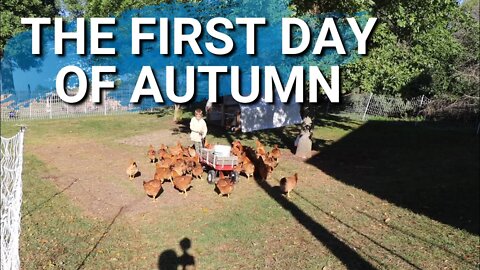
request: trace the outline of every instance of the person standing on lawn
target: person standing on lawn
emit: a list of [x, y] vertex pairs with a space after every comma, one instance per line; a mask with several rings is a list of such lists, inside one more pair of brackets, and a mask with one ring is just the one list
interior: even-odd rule
[[190, 137], [194, 144], [196, 152], [200, 154], [200, 150], [203, 146], [203, 142], [207, 134], [208, 129], [205, 121], [203, 118], [203, 114], [201, 109], [196, 109], [195, 112], [195, 116], [191, 119], [190, 124], [190, 128], [191, 132]]

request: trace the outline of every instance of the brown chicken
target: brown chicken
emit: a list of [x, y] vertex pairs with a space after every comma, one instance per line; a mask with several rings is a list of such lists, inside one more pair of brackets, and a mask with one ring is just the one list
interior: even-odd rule
[[199, 155], [194, 156], [196, 157], [192, 157], [192, 159], [195, 163], [196, 164], [200, 164], [200, 159]]
[[150, 163], [155, 163], [157, 160], [156, 156], [156, 152], [153, 146], [151, 145], [150, 144], [149, 149], [147, 153], [148, 158], [150, 159]]
[[172, 179], [178, 177], [182, 176], [184, 175], [183, 171], [173, 168], [172, 167], [171, 173], [172, 171]]
[[196, 149], [195, 151], [194, 147], [190, 146], [189, 148], [188, 146], [188, 152], [190, 157], [194, 157], [197, 156]]
[[183, 148], [181, 144], [177, 140], [177, 144], [175, 146], [171, 146], [169, 149], [171, 154], [176, 156], [183, 155]]
[[208, 149], [210, 150], [214, 148], [214, 145], [213, 145], [209, 143], [208, 142], [206, 138], [205, 137], [204, 144], [204, 148]]
[[184, 161], [186, 164], [188, 168], [189, 166], [190, 171], [195, 167], [196, 167], [197, 164], [199, 164], [198, 159], [197, 157], [186, 157], [185, 156]]
[[164, 164], [164, 167], [170, 167], [174, 164], [175, 160], [175, 158], [171, 156], [166, 156], [161, 163], [162, 164]]
[[143, 181], [143, 186], [145, 191], [147, 195], [152, 197], [154, 202], [155, 200], [156, 202], [157, 197], [160, 192], [162, 188], [162, 182], [159, 180], [154, 179], [147, 182]]
[[219, 196], [222, 196], [227, 195], [228, 198], [230, 194], [231, 194], [234, 188], [234, 182], [229, 179], [225, 179], [223, 172], [220, 171], [220, 174], [219, 179], [216, 184], [217, 188], [219, 191]]
[[200, 178], [202, 181], [203, 170], [202, 166], [199, 164], [198, 164], [192, 169], [192, 173], [193, 177], [198, 178]]
[[273, 172], [273, 167], [272, 167], [268, 165], [263, 163], [264, 164], [260, 164], [262, 165], [258, 167], [258, 173], [260, 177], [262, 180], [266, 180], [270, 177]]
[[238, 162], [241, 163], [252, 163], [250, 159], [246, 156], [246, 152], [243, 152], [239, 158], [238, 156]]
[[232, 143], [232, 148], [231, 150], [232, 154], [238, 157], [242, 155], [243, 151], [243, 146], [240, 141], [237, 140]]
[[190, 157], [190, 153], [188, 147], [186, 148], [182, 148], [182, 153], [183, 157]]
[[242, 171], [243, 173], [244, 168], [243, 167], [243, 163], [238, 163], [238, 165], [234, 167], [233, 171], [235, 171], [239, 176]]
[[159, 180], [163, 183], [166, 180], [170, 180], [171, 182], [172, 176], [172, 172], [170, 169], [163, 167], [162, 167], [158, 164], [157, 163], [156, 173], [155, 171], [154, 179]]
[[159, 161], [166, 159], [164, 158], [168, 158], [170, 156], [168, 152], [166, 151], [168, 150], [163, 149], [159, 149], [157, 152], [158, 160], [161, 160]]
[[262, 143], [257, 139], [255, 142], [256, 144], [256, 150], [257, 158], [261, 156], [265, 156], [266, 154], [265, 148], [264, 147]]
[[162, 150], [167, 152], [168, 151], [168, 147], [164, 144], [161, 144], [159, 147], [159, 151], [158, 149], [159, 152], [162, 151]]
[[273, 149], [271, 151], [271, 157], [272, 157], [278, 162], [279, 159], [281, 155], [281, 153], [280, 149], [279, 149], [277, 144], [275, 144]]
[[182, 175], [186, 173], [187, 169], [187, 163], [186, 165], [183, 159], [177, 159], [177, 160], [172, 166], [172, 170], [174, 170], [178, 172], [178, 173]]
[[129, 163], [129, 165], [127, 169], [126, 170], [127, 175], [128, 175], [130, 180], [133, 180], [137, 174], [139, 170], [138, 169], [137, 163], [131, 159]]
[[262, 157], [262, 159], [264, 162], [264, 163], [273, 168], [276, 168], [278, 165], [278, 163], [276, 159], [272, 157], [273, 156], [269, 153], [266, 153], [268, 154], [264, 157]]
[[156, 167], [157, 168], [165, 168], [169, 169], [171, 165], [171, 164], [165, 161], [165, 160], [161, 160], [157, 162]]
[[249, 178], [254, 176], [255, 169], [255, 165], [253, 163], [249, 162], [245, 163], [243, 163], [242, 168], [243, 166], [243, 171], [247, 177], [247, 180], [249, 180]]
[[285, 177], [280, 180], [280, 188], [282, 192], [287, 193], [287, 197], [290, 198], [290, 197], [289, 193], [297, 186], [298, 180], [298, 175], [296, 172], [293, 176]]
[[193, 177], [190, 175], [186, 175], [182, 176], [178, 176], [173, 178], [173, 182], [175, 187], [176, 188], [181, 191], [182, 191], [185, 197], [187, 196], [187, 190], [190, 188]]

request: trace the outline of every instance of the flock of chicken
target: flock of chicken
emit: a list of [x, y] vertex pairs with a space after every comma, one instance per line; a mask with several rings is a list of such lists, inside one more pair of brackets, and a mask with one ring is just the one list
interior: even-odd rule
[[[153, 179], [149, 181], [143, 181], [143, 186], [146, 194], [156, 200], [160, 193], [164, 182], [168, 181], [186, 197], [193, 179], [203, 179], [204, 167], [201, 162], [198, 154], [192, 146], [184, 147], [178, 141], [177, 144], [169, 147], [162, 144], [157, 152], [151, 144], [146, 154], [151, 164], [155, 164], [156, 170]], [[248, 179], [256, 174], [264, 181], [271, 176], [273, 169], [278, 166], [281, 152], [277, 145], [269, 152], [266, 151], [264, 146], [260, 141], [256, 140], [256, 149], [254, 150], [247, 146], [243, 146], [239, 140], [232, 142], [231, 154], [238, 157], [238, 163], [234, 170], [238, 175], [244, 174]], [[219, 196], [230, 195], [233, 191], [236, 180], [225, 176], [221, 170], [216, 184]], [[296, 187], [298, 180], [298, 174], [291, 176], [282, 178], [280, 182], [280, 189], [290, 197], [290, 191]], [[131, 160], [126, 172], [131, 181], [140, 173], [136, 162]], [[214, 146], [205, 142], [205, 148], [213, 150]]]
[[[234, 170], [239, 174], [243, 173], [248, 179], [256, 173], [257, 173], [261, 180], [267, 180], [272, 174], [274, 169], [278, 166], [281, 155], [281, 151], [276, 144], [270, 152], [265, 151], [265, 146], [258, 140], [255, 141], [256, 145], [256, 149], [254, 151], [251, 147], [243, 146], [239, 140], [232, 142], [232, 154], [238, 157], [238, 164]], [[280, 189], [290, 197], [290, 191], [296, 187], [298, 180], [298, 175], [296, 172], [293, 176], [283, 177], [280, 181]]]

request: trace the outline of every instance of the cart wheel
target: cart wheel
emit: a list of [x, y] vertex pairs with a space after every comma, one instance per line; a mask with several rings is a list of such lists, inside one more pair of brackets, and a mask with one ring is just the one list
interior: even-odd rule
[[210, 184], [212, 184], [216, 183], [216, 174], [215, 170], [210, 170], [207, 175], [207, 182]]
[[230, 174], [230, 177], [231, 181], [235, 182], [233, 183], [238, 183], [239, 177], [238, 178], [238, 173], [234, 171], [233, 170]]

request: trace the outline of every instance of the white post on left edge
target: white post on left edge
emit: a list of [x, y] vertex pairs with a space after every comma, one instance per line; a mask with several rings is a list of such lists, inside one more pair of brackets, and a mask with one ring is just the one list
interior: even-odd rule
[[371, 92], [370, 95], [368, 102], [363, 115], [362, 120], [363, 121], [364, 121], [369, 107], [369, 105], [373, 95], [373, 92]]

